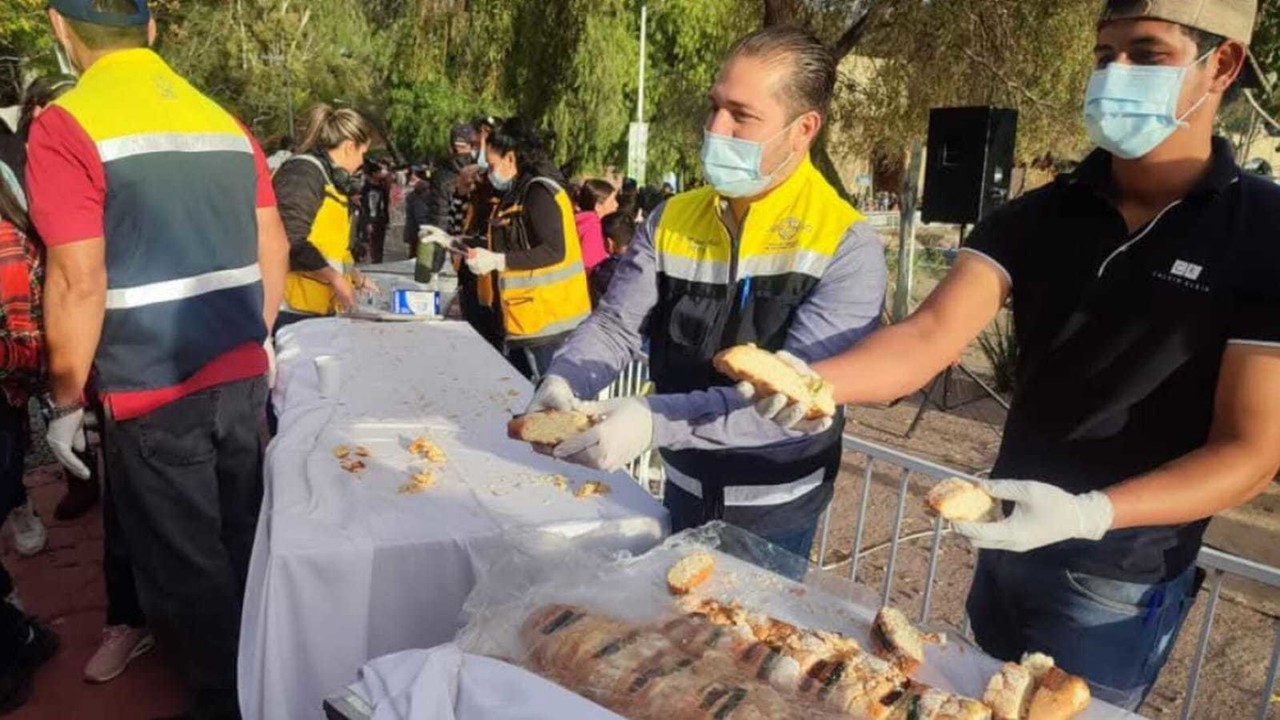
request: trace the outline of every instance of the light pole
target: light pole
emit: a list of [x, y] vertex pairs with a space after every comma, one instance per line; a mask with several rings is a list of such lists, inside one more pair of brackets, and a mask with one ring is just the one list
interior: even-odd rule
[[646, 71], [647, 33], [647, 4], [642, 4], [641, 9], [640, 34], [639, 78], [636, 122], [644, 124], [645, 89]]
[[630, 126], [629, 133], [627, 174], [634, 179], [638, 185], [644, 185], [646, 173], [648, 126], [644, 119], [647, 42], [647, 3], [642, 3], [640, 22], [640, 48], [638, 90], [636, 113], [636, 120]]

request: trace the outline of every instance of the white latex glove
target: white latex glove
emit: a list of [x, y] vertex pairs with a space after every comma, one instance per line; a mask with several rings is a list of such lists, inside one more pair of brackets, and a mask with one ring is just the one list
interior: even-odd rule
[[466, 262], [471, 272], [479, 276], [494, 272], [500, 272], [506, 270], [506, 259], [504, 254], [493, 252], [483, 248], [472, 248], [469, 252]]
[[264, 342], [263, 346], [266, 353], [268, 362], [267, 383], [269, 389], [274, 389], [277, 378], [277, 359], [273, 339], [269, 337]]
[[85, 409], [81, 408], [74, 412], [50, 421], [47, 428], [46, 440], [54, 456], [67, 470], [80, 479], [87, 479], [91, 476], [88, 467], [76, 456], [76, 452], [83, 453], [86, 449], [85, 420]]
[[[834, 418], [829, 417], [812, 420], [804, 419], [808, 410], [799, 404], [780, 394], [758, 397], [754, 384], [744, 381], [735, 386], [736, 392], [746, 400], [755, 402], [755, 409], [763, 417], [788, 430], [813, 435], [823, 433], [833, 425]], [[774, 353], [778, 358], [790, 366], [803, 376], [818, 379], [818, 375], [802, 360], [784, 350]]]
[[634, 397], [626, 397], [595, 403], [583, 403], [576, 409], [593, 417], [603, 418], [595, 426], [557, 445], [552, 453], [556, 458], [602, 471], [616, 471], [653, 446], [653, 416], [646, 400]]
[[1005, 520], [992, 523], [952, 523], [954, 530], [980, 548], [1024, 552], [1070, 539], [1100, 540], [1113, 524], [1113, 508], [1110, 500], [1104, 493], [1097, 491], [1075, 495], [1047, 483], [1027, 480], [998, 480], [979, 482], [980, 487], [996, 499], [1016, 502], [1012, 512]]
[[568, 411], [575, 409], [578, 403], [577, 399], [572, 388], [564, 378], [554, 375], [547, 375], [538, 386], [531, 402], [525, 410], [525, 414], [547, 410]]
[[419, 228], [419, 240], [422, 242], [435, 244], [447, 249], [451, 247], [454, 242], [454, 238], [445, 231], [437, 226], [427, 225], [421, 225]]

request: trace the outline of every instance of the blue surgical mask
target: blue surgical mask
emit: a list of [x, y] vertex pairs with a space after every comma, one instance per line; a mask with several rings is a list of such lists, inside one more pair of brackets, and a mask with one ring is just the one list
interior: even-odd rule
[[1150, 153], [1172, 135], [1178, 128], [1186, 126], [1185, 120], [1208, 98], [1207, 93], [1181, 116], [1177, 116], [1177, 105], [1188, 70], [1208, 57], [1208, 53], [1189, 65], [1182, 67], [1132, 65], [1112, 63], [1094, 72], [1088, 85], [1084, 107], [1084, 115], [1089, 138], [1095, 145], [1123, 159], [1140, 158]]
[[766, 147], [792, 128], [794, 121], [764, 142], [751, 141], [718, 134], [705, 130], [701, 156], [705, 178], [721, 196], [736, 198], [757, 196], [771, 185], [777, 172], [793, 158], [794, 152], [790, 154], [768, 175], [764, 174], [761, 165]]
[[505, 191], [511, 187], [514, 177], [503, 177], [496, 168], [491, 168], [488, 174], [489, 182], [495, 190], [501, 191]]
[[488, 170], [489, 164], [486, 153], [483, 150], [478, 153], [477, 158], [477, 164], [481, 170]]

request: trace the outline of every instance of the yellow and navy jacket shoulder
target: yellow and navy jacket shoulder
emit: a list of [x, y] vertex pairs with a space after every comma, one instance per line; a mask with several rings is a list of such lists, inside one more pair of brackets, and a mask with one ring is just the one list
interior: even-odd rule
[[96, 149], [105, 195], [102, 217], [108, 285], [105, 319], [96, 361], [100, 385], [106, 393], [155, 390], [176, 387], [232, 350], [265, 340], [261, 278], [257, 257], [258, 170], [253, 140], [233, 117], [186, 82], [149, 49], [111, 53], [94, 64], [75, 87], [54, 103], [72, 118]]
[[[498, 286], [503, 324], [508, 345], [533, 346], [558, 341], [581, 324], [591, 314], [591, 302], [572, 205], [567, 194], [559, 184], [545, 177], [534, 177], [515, 189], [498, 213], [498, 219], [505, 227], [498, 248], [507, 255], [507, 270], [499, 273]], [[545, 190], [554, 202], [540, 209], [533, 206], [539, 188]]]
[[[1192, 191], [1133, 234], [1109, 198], [1110, 156], [1100, 151], [1088, 157], [1076, 172], [1006, 205], [976, 227], [966, 247], [1009, 275], [1012, 283], [1012, 306], [1019, 347], [1017, 382], [994, 473], [1001, 477], [1035, 477], [1074, 493], [1096, 490], [1150, 471], [1203, 446], [1208, 439], [1223, 357], [1229, 347], [1280, 348], [1280, 188], [1267, 179], [1239, 171], [1228, 142], [1216, 137], [1209, 172]], [[1177, 576], [1194, 561], [1207, 520], [1186, 525], [1116, 531], [1097, 542], [1068, 542], [1040, 552], [1061, 555], [1071, 570], [1134, 582], [1151, 583]]]
[[280, 211], [290, 240], [290, 272], [287, 276], [282, 309], [300, 314], [329, 315], [335, 311], [334, 295], [329, 285], [302, 274], [323, 269], [326, 265], [345, 275], [354, 261], [350, 251], [350, 236], [351, 226], [349, 198], [336, 187], [327, 161], [311, 153], [291, 156], [277, 171], [273, 183], [277, 185]]
[[[736, 242], [724, 224], [720, 197], [709, 186], [679, 195], [666, 202], [653, 236], [659, 295], [650, 320], [651, 374], [659, 394], [687, 393], [732, 383], [713, 369], [712, 358], [722, 349], [749, 342], [772, 351], [783, 349], [795, 312], [822, 279], [851, 227], [863, 219], [806, 160], [788, 180], [751, 207]], [[838, 422], [805, 458], [789, 460], [787, 468], [774, 467], [767, 453], [745, 453], [738, 449], [722, 451], [689, 450], [664, 452], [663, 457], [692, 478], [722, 477], [728, 462], [737, 472], [733, 484], [771, 484], [807, 475], [825, 467], [838, 467], [842, 422]]]

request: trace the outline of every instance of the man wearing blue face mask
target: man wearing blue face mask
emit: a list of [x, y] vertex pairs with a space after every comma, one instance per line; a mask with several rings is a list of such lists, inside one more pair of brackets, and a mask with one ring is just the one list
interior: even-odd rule
[[555, 449], [556, 457], [600, 469], [617, 469], [649, 448], [660, 448], [667, 471], [666, 499], [675, 532], [717, 518], [733, 523], [807, 559], [820, 515], [829, 502], [840, 463], [842, 418], [799, 430], [783, 429], [760, 418], [712, 366], [712, 357], [722, 349], [747, 342], [814, 361], [846, 350], [877, 326], [887, 277], [881, 242], [864, 218], [836, 193], [809, 161], [809, 149], [823, 126], [837, 76], [833, 55], [810, 34], [779, 27], [746, 36], [730, 51], [710, 92], [702, 159], [708, 186], [673, 197], [657, 207], [637, 233], [593, 316], [578, 329], [555, 359], [530, 409], [567, 409], [599, 394], [648, 342], [656, 396], [624, 399], [584, 408], [606, 420]]
[[[1133, 709], [1140, 705], [1167, 659], [1200, 584], [1194, 564], [1206, 525], [1213, 514], [1247, 502], [1271, 484], [1280, 463], [1280, 187], [1239, 170], [1228, 143], [1212, 134], [1223, 96], [1250, 62], [1247, 50], [1255, 22], [1257, 0], [1112, 0], [1103, 9], [1083, 112], [1090, 137], [1098, 147], [1076, 172], [1007, 205], [978, 226], [952, 272], [913, 316], [812, 369], [835, 386], [837, 402], [889, 401], [922, 387], [979, 334], [1010, 298], [1021, 351], [1015, 392], [994, 474], [986, 489], [1011, 511], [1005, 521], [953, 524], [982, 550], [967, 607], [981, 647], [998, 658], [1016, 661], [1024, 651], [1048, 652], [1067, 670], [1089, 679], [1096, 697]], [[758, 411], [787, 427], [798, 414], [783, 398], [760, 399]]]

